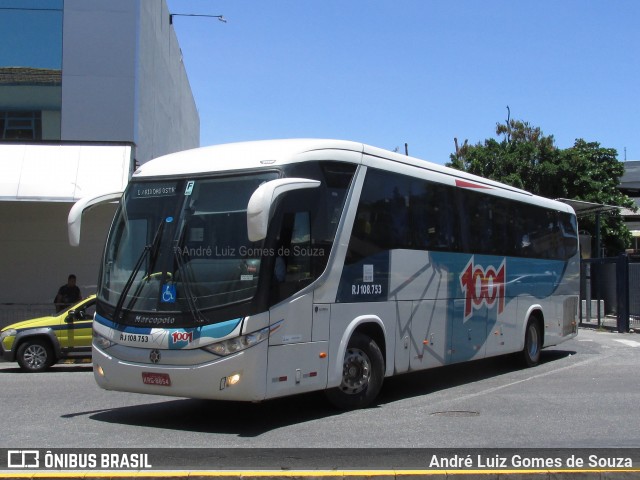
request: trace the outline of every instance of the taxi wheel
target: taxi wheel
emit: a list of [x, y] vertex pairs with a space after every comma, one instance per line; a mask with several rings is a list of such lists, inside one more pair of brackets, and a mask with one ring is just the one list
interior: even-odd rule
[[46, 340], [38, 339], [27, 340], [20, 345], [17, 351], [17, 362], [24, 371], [31, 372], [41, 372], [49, 368], [55, 361], [53, 351], [50, 345]]

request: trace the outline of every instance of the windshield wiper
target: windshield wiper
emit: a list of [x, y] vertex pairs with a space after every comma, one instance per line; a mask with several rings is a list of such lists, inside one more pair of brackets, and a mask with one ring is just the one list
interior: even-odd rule
[[[165, 222], [162, 220], [157, 229], [151, 244], [145, 245], [135, 265], [124, 286], [112, 315], [112, 318], [115, 322], [121, 312], [128, 293], [136, 276], [140, 269], [144, 260], [149, 253], [153, 252], [151, 257], [154, 261], [157, 256], [160, 242]], [[139, 291], [140, 286], [136, 292], [136, 296]], [[151, 267], [152, 262], [149, 262], [149, 267]], [[147, 268], [147, 276], [149, 272]]]
[[174, 247], [174, 254], [178, 268], [178, 272], [182, 281], [182, 285], [184, 289], [184, 296], [187, 302], [188, 307], [195, 321], [199, 323], [203, 323], [208, 321], [196, 305], [197, 300], [193, 293], [191, 286], [191, 284], [183, 256], [184, 254], [180, 252], [179, 246]]

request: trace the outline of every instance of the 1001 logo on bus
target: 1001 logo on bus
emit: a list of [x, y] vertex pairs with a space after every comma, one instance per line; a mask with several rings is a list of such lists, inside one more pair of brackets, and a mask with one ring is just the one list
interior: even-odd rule
[[470, 317], [474, 310], [485, 306], [491, 309], [497, 302], [498, 314], [503, 313], [505, 302], [506, 259], [504, 259], [497, 270], [492, 266], [484, 267], [474, 264], [474, 256], [470, 260], [460, 276], [460, 282], [465, 299], [465, 303], [464, 320]]
[[171, 337], [173, 344], [176, 344], [180, 342], [184, 342], [191, 343], [193, 340], [193, 332], [177, 331], [175, 331], [171, 333]]

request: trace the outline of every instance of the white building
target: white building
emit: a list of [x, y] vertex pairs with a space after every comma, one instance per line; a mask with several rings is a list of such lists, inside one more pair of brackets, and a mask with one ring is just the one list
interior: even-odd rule
[[104, 240], [116, 205], [97, 206], [86, 215], [83, 224], [83, 242], [79, 248], [69, 247], [65, 220], [74, 201], [89, 194], [120, 189], [126, 184], [134, 167], [160, 155], [199, 146], [199, 118], [165, 0], [0, 0], [0, 29], [4, 32], [5, 46], [0, 48], [0, 218], [4, 219], [0, 232], [0, 262], [3, 277], [0, 292], [0, 324], [53, 311], [53, 298], [70, 273], [76, 274], [84, 296], [94, 292]]

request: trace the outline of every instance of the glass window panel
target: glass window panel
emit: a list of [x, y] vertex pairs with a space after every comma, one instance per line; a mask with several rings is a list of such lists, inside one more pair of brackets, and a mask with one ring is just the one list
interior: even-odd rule
[[[0, 30], [3, 34], [3, 42], [0, 42], [0, 105], [6, 111], [2, 113], [4, 123], [0, 132], [0, 139], [42, 140], [42, 111], [55, 112], [61, 110], [61, 85], [63, 6], [63, 0], [0, 0]], [[46, 140], [60, 139], [60, 127], [55, 113], [45, 118]], [[32, 119], [31, 124], [19, 123], [9, 124], [8, 117], [24, 117]]]

